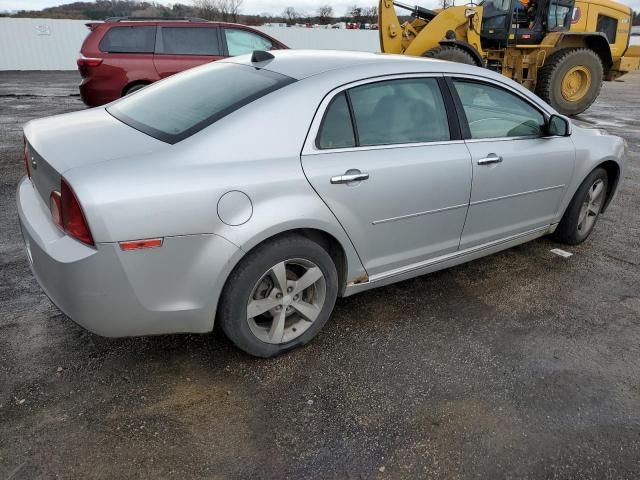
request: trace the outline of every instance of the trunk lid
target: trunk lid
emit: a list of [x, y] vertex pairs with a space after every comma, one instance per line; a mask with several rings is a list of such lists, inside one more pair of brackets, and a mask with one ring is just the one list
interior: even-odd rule
[[103, 107], [94, 109], [40, 119], [29, 122], [24, 129], [25, 139], [28, 146], [28, 161], [31, 172], [31, 180], [47, 205], [52, 190], [60, 190], [60, 178], [72, 168], [91, 165], [106, 161], [151, 153], [170, 146], [165, 143], [148, 136], [124, 124], [110, 115]]

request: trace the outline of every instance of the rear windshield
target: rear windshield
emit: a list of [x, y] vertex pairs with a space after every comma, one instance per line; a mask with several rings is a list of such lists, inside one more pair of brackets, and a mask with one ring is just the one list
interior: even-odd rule
[[149, 86], [106, 107], [108, 112], [122, 122], [138, 130], [162, 141], [173, 144], [190, 136], [245, 105], [278, 89], [295, 81], [293, 78], [273, 72], [249, 66], [218, 62], [184, 72]]

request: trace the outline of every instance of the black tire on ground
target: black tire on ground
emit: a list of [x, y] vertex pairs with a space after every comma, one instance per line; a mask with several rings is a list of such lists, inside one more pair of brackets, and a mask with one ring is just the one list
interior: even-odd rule
[[[228, 338], [238, 347], [251, 355], [266, 358], [281, 354], [306, 344], [316, 335], [328, 320], [334, 307], [338, 290], [338, 277], [336, 267], [330, 255], [317, 243], [303, 236], [295, 234], [281, 237], [260, 245], [246, 255], [230, 275], [225, 286], [218, 311], [217, 320]], [[252, 332], [247, 319], [247, 304], [256, 284], [267, 271], [280, 262], [295, 258], [311, 261], [320, 268], [324, 276], [326, 284], [325, 300], [318, 316], [302, 335], [286, 343], [275, 344], [262, 341]]]
[[[608, 176], [606, 172], [603, 168], [597, 168], [589, 174], [580, 186], [569, 204], [560, 222], [553, 235], [555, 239], [563, 243], [571, 245], [576, 245], [581, 243], [586, 240], [593, 230], [600, 212], [606, 200], [608, 189]], [[580, 215], [584, 205], [588, 198], [589, 190], [599, 181], [603, 181], [602, 194], [599, 205], [598, 211], [589, 229], [580, 229]]]
[[[597, 98], [601, 90], [604, 74], [602, 62], [598, 55], [592, 50], [585, 48], [570, 48], [561, 50], [553, 54], [545, 63], [538, 73], [536, 89], [536, 94], [562, 114], [570, 116], [580, 114], [589, 108]], [[565, 76], [575, 66], [582, 66], [589, 70], [591, 77], [591, 84], [583, 97], [575, 101], [569, 101], [562, 94], [562, 83]]]
[[472, 65], [477, 65], [472, 55], [463, 49], [452, 45], [445, 45], [436, 47], [429, 50], [423, 54], [424, 57], [452, 61], [454, 62]]
[[148, 85], [149, 84], [137, 84], [130, 87], [129, 87], [125, 90], [124, 95], [125, 96], [140, 90]]

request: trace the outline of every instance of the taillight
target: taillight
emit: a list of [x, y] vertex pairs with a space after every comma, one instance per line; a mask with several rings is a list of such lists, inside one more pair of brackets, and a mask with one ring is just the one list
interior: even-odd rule
[[85, 217], [79, 202], [75, 194], [65, 179], [61, 179], [61, 192], [54, 191], [50, 194], [50, 209], [53, 221], [69, 235], [82, 242], [88, 245], [95, 245]]
[[101, 58], [90, 58], [82, 56], [81, 57], [77, 59], [77, 63], [78, 67], [96, 67], [100, 65], [103, 61], [103, 59]]
[[30, 162], [29, 157], [29, 151], [28, 144], [26, 140], [26, 137], [23, 137], [23, 157], [25, 165], [26, 171], [28, 177], [31, 178]]
[[62, 210], [61, 193], [57, 191], [53, 191], [50, 196], [49, 203], [51, 213], [53, 222], [59, 227], [64, 230], [64, 227], [62, 217]]

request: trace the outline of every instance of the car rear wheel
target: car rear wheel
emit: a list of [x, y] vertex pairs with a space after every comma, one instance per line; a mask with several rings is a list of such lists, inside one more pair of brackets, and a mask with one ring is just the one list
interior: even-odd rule
[[601, 168], [597, 168], [585, 179], [574, 196], [554, 234], [555, 239], [567, 244], [574, 245], [581, 243], [586, 240], [593, 230], [606, 199], [608, 184], [608, 177], [606, 171]]
[[332, 312], [337, 295], [338, 281], [336, 268], [330, 256], [321, 246], [305, 237], [294, 235], [271, 241], [257, 248], [245, 257], [231, 275], [225, 288], [219, 311], [219, 321], [224, 332], [239, 348], [252, 355], [260, 357], [272, 357], [303, 345], [312, 339], [324, 325]]

